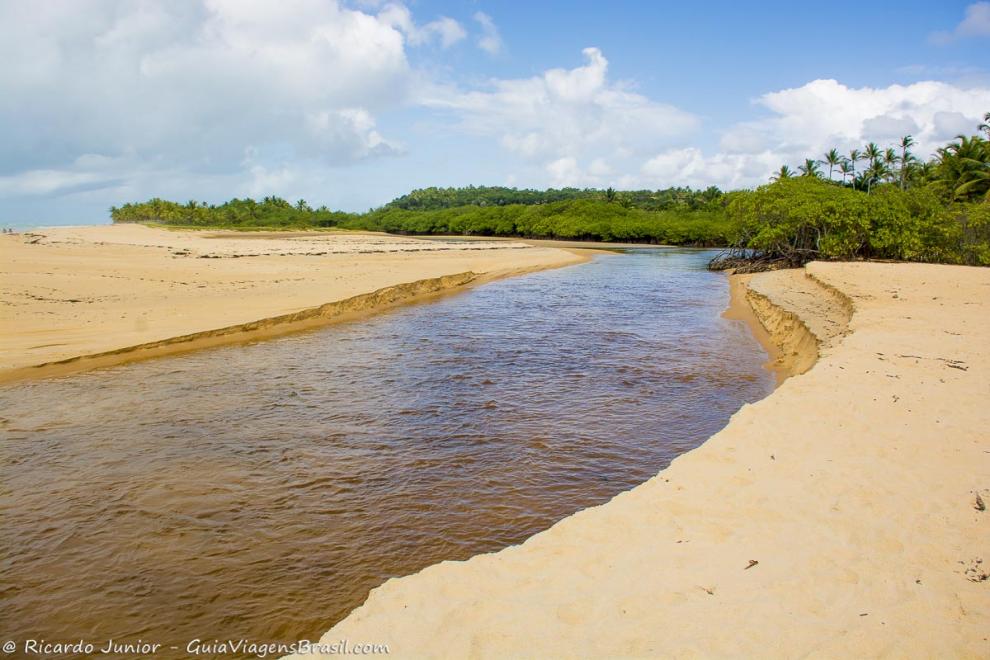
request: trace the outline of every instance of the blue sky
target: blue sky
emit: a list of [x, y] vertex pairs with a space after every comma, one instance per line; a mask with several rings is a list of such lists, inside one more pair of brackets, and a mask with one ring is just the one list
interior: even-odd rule
[[758, 185], [783, 162], [793, 165], [834, 145], [845, 151], [867, 140], [890, 142], [906, 132], [916, 136], [920, 156], [961, 131], [971, 132], [990, 103], [990, 2], [675, 3], [509, 2], [375, 2], [216, 0], [180, 3], [91, 0], [55, 4], [0, 0], [0, 212], [1, 225], [106, 223], [108, 206], [157, 196], [218, 202], [236, 196], [278, 195], [347, 210], [367, 210], [417, 186], [466, 184], [659, 188], [675, 185], [742, 187]]

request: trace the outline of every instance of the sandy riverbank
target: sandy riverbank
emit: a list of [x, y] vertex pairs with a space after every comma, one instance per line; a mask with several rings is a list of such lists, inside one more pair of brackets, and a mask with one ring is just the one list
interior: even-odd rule
[[23, 234], [0, 236], [0, 382], [25, 377], [51, 375], [209, 346], [283, 334], [510, 274], [580, 262], [587, 257], [569, 251], [514, 242], [440, 242], [366, 233], [239, 233], [170, 231], [135, 225], [48, 228]]
[[723, 430], [652, 479], [602, 506], [579, 512], [517, 546], [462, 562], [445, 562], [374, 589], [365, 604], [325, 634], [323, 641], [387, 643], [394, 657], [986, 657], [990, 649], [990, 515], [978, 502], [990, 502], [990, 269], [928, 265], [814, 263], [804, 271], [769, 272], [749, 278], [747, 299], [765, 327], [779, 367], [794, 374], [768, 398], [740, 410]]

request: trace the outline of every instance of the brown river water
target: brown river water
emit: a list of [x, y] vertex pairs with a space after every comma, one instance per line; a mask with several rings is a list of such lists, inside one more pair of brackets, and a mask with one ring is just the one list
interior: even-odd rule
[[774, 378], [760, 366], [767, 357], [742, 323], [720, 318], [728, 302], [727, 279], [703, 269], [710, 252], [643, 248], [584, 264], [495, 282], [455, 295], [303, 334], [0, 388], [0, 640], [92, 641], [148, 639], [165, 645], [159, 656], [182, 657], [190, 640], [246, 639], [263, 642], [315, 639], [364, 600], [373, 587], [442, 560], [462, 559], [517, 543], [581, 508], [597, 505], [647, 479], [722, 427], [740, 406], [769, 394]]

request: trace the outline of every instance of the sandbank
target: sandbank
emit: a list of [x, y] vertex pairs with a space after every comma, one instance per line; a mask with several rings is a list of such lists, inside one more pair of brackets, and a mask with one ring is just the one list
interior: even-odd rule
[[32, 377], [56, 375], [209, 346], [264, 338], [313, 327], [508, 275], [572, 264], [589, 258], [580, 251], [530, 246], [521, 242], [433, 241], [361, 232], [271, 232], [261, 233], [174, 231], [137, 225], [109, 225], [53, 228], [0, 237], [0, 382]]

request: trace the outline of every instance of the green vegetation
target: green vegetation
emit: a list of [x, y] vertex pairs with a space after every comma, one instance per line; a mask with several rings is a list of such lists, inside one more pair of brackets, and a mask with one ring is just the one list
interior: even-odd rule
[[114, 223], [139, 223], [191, 227], [212, 227], [245, 229], [258, 228], [323, 228], [336, 226], [355, 217], [353, 214], [330, 210], [324, 206], [314, 210], [302, 199], [294, 205], [279, 197], [266, 197], [259, 202], [252, 199], [234, 199], [220, 205], [211, 205], [194, 201], [182, 204], [155, 198], [143, 203], [131, 204], [111, 208], [111, 217]]
[[[731, 248], [713, 262], [714, 268], [739, 268], [750, 270], [799, 265], [813, 259], [889, 259], [990, 266], [990, 112], [978, 130], [985, 135], [962, 136], [939, 150], [933, 159], [924, 163], [911, 154], [912, 136], [904, 136], [897, 145], [883, 149], [873, 142], [842, 157], [836, 148], [828, 151], [822, 160], [806, 159], [797, 177], [786, 164], [772, 177], [772, 183], [752, 191], [733, 193], [727, 210], [734, 237]], [[828, 165], [828, 175], [823, 175], [819, 166]], [[836, 171], [842, 179], [832, 180]]]
[[713, 266], [755, 269], [800, 264], [812, 259], [853, 259], [874, 258], [979, 265], [990, 265], [990, 112], [975, 136], [959, 136], [925, 163], [910, 153], [914, 142], [910, 135], [886, 149], [872, 142], [843, 156], [836, 148], [828, 151], [822, 160], [808, 158], [799, 168], [799, 176], [786, 164], [772, 177], [771, 183], [751, 191], [724, 193], [716, 188], [625, 191], [566, 188], [541, 191], [499, 187], [431, 188], [416, 190], [366, 214], [351, 214], [268, 196], [262, 200], [237, 199], [218, 205], [193, 202], [182, 204], [157, 199], [110, 209], [113, 221], [152, 223], [174, 226], [247, 229], [270, 228], [333, 228], [383, 231], [393, 233], [531, 237], [729, 247]]
[[497, 207], [462, 206], [430, 212], [421, 212], [391, 209], [369, 214], [349, 226], [398, 233], [479, 235], [484, 236], [516, 236], [578, 240], [589, 240], [705, 246], [725, 245], [729, 238], [729, 227], [724, 211], [668, 211], [650, 212], [592, 199], [580, 199], [571, 201], [532, 205], [513, 205]]
[[[136, 222], [188, 227], [212, 227], [247, 229], [263, 227], [293, 229], [333, 227], [407, 234], [444, 234], [638, 242], [702, 246], [725, 246], [731, 237], [724, 209], [724, 195], [716, 188], [698, 192], [684, 188], [655, 191], [621, 192], [571, 189], [540, 191], [474, 187], [417, 190], [383, 207], [363, 214], [336, 213], [324, 207], [313, 209], [302, 200], [294, 204], [272, 196], [259, 202], [249, 199], [235, 199], [220, 205], [191, 202], [184, 205], [159, 199], [111, 208], [113, 222]], [[495, 203], [516, 198], [508, 193], [518, 193], [524, 203]], [[564, 200], [550, 201], [564, 193]]]
[[569, 188], [540, 190], [499, 187], [481, 187], [469, 186], [462, 188], [426, 188], [413, 191], [390, 202], [384, 207], [418, 211], [428, 211], [468, 206], [482, 206], [537, 205], [576, 200], [601, 200], [627, 207], [650, 211], [683, 210], [717, 210], [724, 194], [714, 186], [701, 191], [683, 187], [652, 191], [648, 190], [626, 191]]
[[891, 184], [877, 186], [868, 194], [809, 176], [782, 179], [755, 191], [735, 195], [727, 212], [736, 232], [733, 248], [715, 263], [724, 267], [742, 267], [748, 270], [798, 265], [813, 259], [887, 259], [990, 266], [990, 204], [982, 201], [948, 203], [929, 186], [903, 190]]

